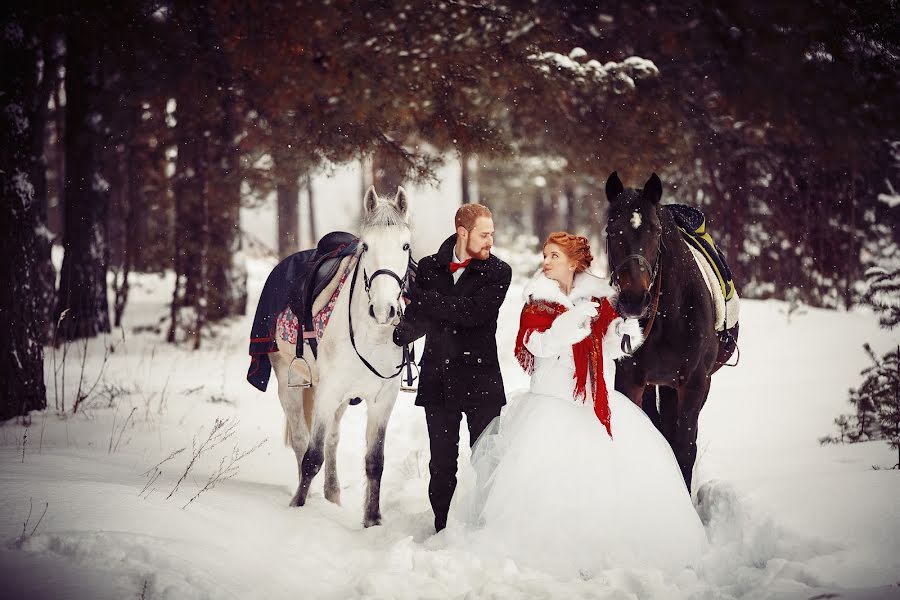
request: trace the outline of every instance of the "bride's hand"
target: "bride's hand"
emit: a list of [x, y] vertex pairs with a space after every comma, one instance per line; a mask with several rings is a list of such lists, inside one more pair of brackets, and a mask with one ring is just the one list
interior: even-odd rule
[[626, 335], [629, 335], [632, 341], [632, 344], [640, 343], [642, 336], [642, 329], [637, 319], [633, 318], [624, 319], [620, 317], [615, 319], [612, 323], [614, 330], [619, 337]]
[[556, 317], [551, 328], [563, 343], [572, 344], [579, 342], [591, 334], [590, 324], [592, 318], [597, 316], [598, 304], [592, 302], [578, 305]]

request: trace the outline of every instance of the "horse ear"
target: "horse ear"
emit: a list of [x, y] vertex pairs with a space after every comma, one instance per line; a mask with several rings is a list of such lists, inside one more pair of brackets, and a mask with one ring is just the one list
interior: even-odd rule
[[379, 199], [376, 193], [374, 186], [370, 186], [367, 191], [365, 195], [364, 202], [364, 208], [366, 213], [370, 213], [374, 211], [379, 201]]
[[649, 200], [654, 204], [658, 204], [661, 200], [662, 186], [660, 178], [654, 173], [653, 173], [646, 183], [643, 189], [643, 194], [645, 198]]
[[405, 219], [407, 215], [409, 206], [409, 201], [407, 193], [402, 186], [398, 186], [397, 192], [394, 201], [395, 208]]
[[607, 180], [605, 188], [608, 201], [611, 202], [624, 190], [624, 186], [620, 180], [616, 171], [614, 171]]

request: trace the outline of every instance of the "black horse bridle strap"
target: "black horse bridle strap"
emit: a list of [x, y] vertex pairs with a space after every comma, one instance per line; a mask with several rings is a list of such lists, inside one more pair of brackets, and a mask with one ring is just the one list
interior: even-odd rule
[[[388, 376], [382, 375], [366, 358], [362, 356], [357, 347], [355, 341], [355, 337], [352, 320], [352, 304], [355, 286], [364, 250], [358, 257], [351, 282], [350, 293], [348, 304], [348, 313], [349, 333], [352, 346], [358, 357], [371, 372], [382, 379], [392, 379], [400, 375], [405, 365], [403, 361], [397, 368], [397, 372]], [[402, 280], [393, 271], [382, 269], [373, 274], [372, 278], [366, 278], [365, 274], [367, 292], [373, 279], [380, 274], [388, 274], [394, 277], [400, 283], [401, 289], [403, 285]]]
[[655, 284], [656, 290], [651, 306], [651, 310], [649, 320], [642, 333], [644, 340], [646, 340], [648, 336], [657, 315], [661, 290], [662, 269], [658, 269], [657, 271]]
[[404, 284], [402, 279], [393, 271], [388, 269], [379, 269], [370, 277], [368, 277], [365, 271], [363, 273], [365, 288], [367, 293], [368, 293], [375, 278], [380, 275], [387, 275], [393, 278], [398, 284], [402, 291], [402, 289]]

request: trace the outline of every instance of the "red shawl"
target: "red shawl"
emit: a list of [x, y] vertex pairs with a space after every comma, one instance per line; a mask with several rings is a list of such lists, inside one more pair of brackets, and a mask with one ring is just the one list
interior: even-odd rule
[[[610, 323], [619, 316], [605, 297], [600, 302], [599, 317], [593, 320], [591, 327], [591, 335], [572, 346], [575, 365], [575, 399], [586, 402], [586, 389], [587, 375], [590, 370], [592, 380], [592, 396], [594, 400], [594, 412], [612, 438], [607, 388], [603, 376], [602, 340]], [[564, 306], [555, 302], [532, 299], [523, 306], [515, 349], [515, 355], [521, 366], [528, 374], [532, 374], [534, 369], [534, 355], [525, 347], [525, 343], [533, 332], [543, 332], [549, 329], [556, 317], [567, 310]]]

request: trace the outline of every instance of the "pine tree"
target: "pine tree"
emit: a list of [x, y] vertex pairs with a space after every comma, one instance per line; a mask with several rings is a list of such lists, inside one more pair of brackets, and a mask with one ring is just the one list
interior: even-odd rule
[[869, 284], [868, 290], [865, 296], [865, 302], [871, 306], [880, 314], [879, 321], [881, 327], [891, 329], [900, 323], [900, 267], [891, 268], [879, 267], [872, 267], [866, 271], [866, 277]]
[[873, 394], [877, 395], [877, 414], [882, 438], [886, 440], [891, 448], [898, 452], [898, 463], [893, 467], [900, 469], [900, 345], [886, 354], [878, 364], [869, 373], [866, 382], [872, 381]]
[[41, 298], [35, 284], [34, 273], [40, 266], [39, 231], [41, 227], [39, 202], [35, 197], [35, 188], [32, 178], [35, 163], [39, 161], [32, 142], [36, 125], [39, 121], [34, 100], [39, 86], [37, 26], [40, 17], [27, 8], [16, 6], [0, 32], [0, 71], [3, 75], [0, 85], [0, 256], [0, 326], [5, 334], [5, 349], [0, 358], [0, 421], [46, 407], [46, 399], [43, 368], [43, 329], [46, 312], [40, 309]]

